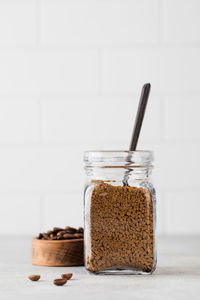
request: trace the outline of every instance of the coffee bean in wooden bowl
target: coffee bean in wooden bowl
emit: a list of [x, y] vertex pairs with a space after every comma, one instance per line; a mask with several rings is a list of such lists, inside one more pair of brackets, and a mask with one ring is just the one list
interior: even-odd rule
[[54, 227], [53, 230], [50, 230], [45, 233], [40, 233], [37, 237], [32, 239], [32, 264], [36, 265], [47, 266], [81, 266], [84, 264], [83, 251], [83, 228], [79, 227], [78, 229], [68, 226], [64, 228]]

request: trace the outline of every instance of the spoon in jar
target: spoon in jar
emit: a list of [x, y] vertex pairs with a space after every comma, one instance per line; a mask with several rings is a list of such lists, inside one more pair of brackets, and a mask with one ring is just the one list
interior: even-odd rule
[[[135, 151], [137, 146], [138, 141], [142, 125], [145, 112], [147, 103], [149, 96], [151, 87], [150, 83], [145, 83], [147, 84], [144, 84], [142, 89], [139, 103], [136, 117], [133, 131], [130, 145], [129, 150], [130, 151]], [[127, 170], [125, 173], [123, 181], [123, 185], [126, 186], [128, 185], [128, 177], [129, 179], [130, 170]], [[131, 160], [130, 159], [130, 153], [127, 158], [127, 161]]]

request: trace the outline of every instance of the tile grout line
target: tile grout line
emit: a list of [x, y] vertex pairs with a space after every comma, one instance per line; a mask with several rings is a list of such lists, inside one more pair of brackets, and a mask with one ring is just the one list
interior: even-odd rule
[[[11, 100], [15, 97], [24, 97], [22, 98], [28, 97], [32, 98], [35, 97], [39, 97], [43, 96], [45, 97], [49, 97], [52, 99], [59, 96], [60, 97], [70, 97], [76, 100], [80, 101], [80, 97], [85, 99], [88, 100], [93, 100], [95, 96], [97, 98], [103, 97], [102, 98], [120, 99], [124, 99], [125, 100], [133, 97], [137, 97], [138, 95], [138, 91], [134, 91], [130, 93], [122, 92], [104, 92], [101, 96], [96, 92], [92, 93], [82, 92], [77, 93], [75, 92], [61, 92], [61, 94], [58, 90], [58, 92], [51, 92], [31, 93], [32, 92], [24, 93], [25, 94], [16, 92], [10, 93], [0, 93], [0, 98], [4, 97]], [[191, 90], [185, 91], [184, 92], [175, 90], [175, 91], [164, 90], [162, 91], [155, 91], [154, 94], [155, 97], [165, 97], [163, 96], [172, 97], [181, 97], [185, 96], [190, 97], [199, 97], [200, 95], [200, 90], [198, 91]], [[190, 101], [192, 101], [191, 98]]]
[[45, 224], [44, 220], [45, 216], [44, 215], [44, 210], [45, 212], [44, 207], [45, 205], [44, 200], [45, 202], [45, 197], [44, 193], [41, 193], [40, 196], [40, 209], [39, 224], [39, 229], [40, 231], [44, 231], [44, 222]]
[[42, 110], [42, 100], [39, 96], [38, 103], [38, 143], [41, 144], [42, 144], [43, 140], [43, 125]]
[[38, 48], [40, 45], [40, 39], [41, 41], [40, 32], [41, 27], [40, 24], [41, 26], [40, 22], [41, 24], [40, 16], [40, 0], [36, 0], [36, 47]]
[[[0, 142], [0, 146], [2, 147], [11, 148], [15, 147], [18, 148], [28, 148], [37, 147], [42, 144], [43, 146], [47, 147], [53, 147], [57, 148], [60, 147], [75, 148], [80, 145], [80, 143], [75, 141], [62, 142], [52, 141], [43, 141], [43, 136], [41, 133], [41, 139], [39, 135], [38, 140], [38, 142], [20, 142], [22, 141], [16, 142]], [[181, 140], [173, 139], [162, 139], [162, 141], [160, 137], [157, 139], [151, 139], [149, 140], [145, 139], [142, 141], [142, 145], [146, 145], [145, 146], [149, 144], [154, 145], [173, 145], [188, 145], [188, 143], [193, 144], [200, 144], [200, 140], [199, 138], [185, 139], [179, 139]], [[108, 140], [102, 140], [102, 143], [106, 143], [110, 142], [114, 145], [117, 146], [121, 145], [121, 140], [113, 140], [111, 141], [107, 139]], [[87, 144], [92, 141], [88, 139]], [[84, 148], [85, 146], [86, 144], [84, 144]], [[83, 145], [82, 142], [81, 145]]]
[[102, 64], [102, 49], [100, 48], [98, 48], [98, 95], [101, 96], [102, 96], [103, 92], [103, 82], [102, 67], [103, 67]]
[[163, 45], [164, 39], [164, 5], [163, 0], [158, 0], [158, 20], [157, 24], [158, 36], [158, 42], [159, 46], [164, 46], [166, 45]]
[[166, 129], [165, 122], [165, 97], [164, 97], [159, 101], [160, 103], [160, 122], [159, 120], [160, 124], [160, 139], [161, 143], [165, 142], [166, 141], [165, 132], [165, 127]]
[[[36, 15], [36, 20], [38, 20], [36, 24], [36, 41], [37, 47], [41, 50], [50, 50], [65, 51], [74, 49], [83, 50], [89, 50], [93, 49], [94, 50], [98, 48], [101, 49], [128, 49], [126, 48], [134, 49], [138, 49], [161, 48], [171, 48], [175, 49], [176, 48], [180, 49], [181, 48], [185, 49], [190, 48], [200, 48], [200, 42], [164, 42], [162, 35], [163, 35], [162, 30], [158, 31], [158, 42], [152, 43], [146, 42], [148, 43], [142, 43], [138, 42], [132, 43], [121, 43], [105, 44], [101, 43], [93, 44], [75, 44], [71, 43], [63, 45], [53, 45], [51, 44], [41, 45], [41, 34], [40, 15], [39, 13], [37, 17]], [[6, 45], [0, 44], [0, 52], [6, 50], [10, 50], [29, 51], [34, 49], [34, 47], [30, 45]]]
[[[45, 190], [27, 190], [19, 189], [21, 190], [12, 189], [2, 190], [1, 188], [0, 195], [35, 195], [35, 196], [39, 195], [43, 195], [44, 197], [50, 195], [58, 195], [75, 194], [79, 194], [82, 192], [82, 188], [79, 188], [78, 190], [74, 188], [75, 189], [56, 189], [48, 190], [48, 189], [44, 191]], [[194, 187], [176, 188], [173, 187], [167, 188], [162, 188], [160, 192], [161, 193], [167, 194], [170, 193], [176, 194], [185, 193], [189, 193], [193, 192], [198, 193], [200, 192], [200, 187], [196, 187], [198, 186]], [[155, 187], [157, 191], [158, 185], [155, 186]]]

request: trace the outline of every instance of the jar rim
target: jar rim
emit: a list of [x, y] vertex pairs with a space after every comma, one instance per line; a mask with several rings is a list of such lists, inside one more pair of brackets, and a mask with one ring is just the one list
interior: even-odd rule
[[122, 150], [93, 150], [89, 151], [85, 151], [84, 154], [84, 162], [86, 167], [95, 166], [147, 166], [151, 165], [152, 162], [154, 157], [153, 156], [153, 151], [147, 150], [138, 150], [134, 151]]

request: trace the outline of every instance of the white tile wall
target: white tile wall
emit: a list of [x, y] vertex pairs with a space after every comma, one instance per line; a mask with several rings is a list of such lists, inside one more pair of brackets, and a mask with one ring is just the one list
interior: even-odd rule
[[82, 158], [83, 148], [79, 147], [76, 149], [75, 147], [60, 145], [46, 146], [36, 145], [19, 146], [15, 145], [1, 146], [0, 151], [0, 187], [1, 191], [31, 191], [29, 192], [38, 191], [53, 191], [74, 190], [82, 188], [83, 180]]
[[188, 191], [170, 192], [166, 194], [167, 199], [165, 207], [166, 213], [166, 229], [167, 233], [172, 234], [199, 234], [200, 221], [199, 214], [199, 210], [198, 210], [200, 198], [199, 197], [199, 193], [195, 191], [192, 190]]
[[0, 3], [0, 45], [2, 47], [11, 45], [14, 46], [30, 46], [30, 45], [34, 46], [36, 43], [36, 27], [37, 29], [36, 20], [36, 0], [7, 0], [3, 1], [1, 0]]
[[200, 1], [194, 0], [72, 0], [0, 0], [0, 202], [0, 233], [17, 234], [35, 234], [39, 231], [48, 229], [53, 226], [82, 225], [83, 218], [82, 214], [84, 174], [82, 160], [83, 151], [89, 149], [126, 149], [129, 144], [141, 88], [144, 82], [151, 82], [152, 90], [138, 147], [142, 149], [152, 149], [155, 153], [155, 165], [154, 176], [158, 197], [158, 232], [166, 234], [200, 234], [200, 225], [198, 214], [200, 207], [200, 185], [199, 181], [200, 153], [199, 113], [200, 109], [200, 20], [199, 16]]
[[20, 97], [10, 97], [12, 98], [5, 97], [1, 97], [0, 100], [0, 143], [6, 143], [19, 142], [17, 143], [26, 142], [38, 142], [39, 138], [39, 102], [36, 98]]
[[106, 95], [107, 93], [122, 94], [128, 94], [137, 92], [139, 86], [148, 81], [152, 83], [152, 89], [156, 92], [165, 94], [168, 93], [200, 92], [199, 78], [200, 62], [199, 48], [162, 46], [160, 47], [151, 46], [142, 48], [138, 47], [131, 47], [109, 48], [104, 49], [102, 56], [103, 91]]
[[[100, 146], [100, 149], [105, 145], [110, 148], [114, 143], [118, 143], [125, 147], [130, 139], [132, 129], [137, 108], [137, 97], [126, 97], [117, 99], [116, 97], [98, 97], [94, 102], [94, 97], [80, 98], [75, 99], [68, 97], [62, 99], [52, 98], [42, 100], [43, 123], [44, 133], [44, 141], [54, 143], [71, 143], [79, 145], [80, 142], [86, 149], [90, 147], [93, 149]], [[161, 135], [160, 126], [160, 103], [159, 99], [153, 98], [149, 106], [144, 123], [144, 129], [141, 135], [141, 140], [148, 141], [158, 141]]]
[[20, 93], [21, 94], [27, 93], [31, 94], [46, 93], [72, 93], [79, 94], [81, 93], [96, 94], [98, 89], [98, 53], [96, 49], [39, 49], [21, 49], [0, 49], [0, 92], [7, 95]]
[[61, 0], [56, 1], [52, 0], [43, 0], [41, 7], [41, 42], [45, 44], [55, 45], [72, 44], [101, 44], [126, 43], [149, 42], [153, 42], [157, 41], [158, 35], [158, 0], [117, 0], [103, 0], [99, 1], [87, 0], [84, 1], [78, 0], [69, 1]]
[[200, 140], [199, 120], [200, 102], [200, 97], [191, 95], [189, 96], [179, 96], [167, 98], [164, 104], [165, 116], [164, 125], [165, 123], [164, 134], [166, 139], [175, 141], [179, 140], [191, 141], [196, 140]]
[[177, 43], [200, 43], [200, 37], [199, 14], [199, 0], [164, 0], [164, 39], [166, 42]]
[[67, 223], [76, 227], [83, 226], [83, 213], [82, 215], [83, 207], [83, 195], [82, 191], [79, 192], [69, 193], [57, 193], [47, 194], [44, 200], [44, 205], [43, 209], [44, 213], [43, 223], [43, 230], [46, 231], [55, 226], [61, 227], [65, 227]]
[[156, 157], [155, 166], [156, 166], [154, 174], [156, 182], [159, 188], [166, 190], [175, 189], [179, 189], [183, 188], [187, 190], [188, 189], [194, 189], [194, 190], [199, 188], [199, 175], [200, 161], [198, 158], [200, 151], [200, 143], [196, 142], [172, 142], [171, 143], [167, 142], [162, 144], [153, 145], [149, 146], [155, 151]]
[[0, 234], [4, 235], [8, 234], [12, 235], [21, 233], [26, 234], [35, 234], [40, 228], [40, 197], [37, 195], [33, 195], [22, 193], [24, 194], [16, 193], [10, 193], [5, 194], [0, 192], [1, 203], [0, 216], [1, 223]]

